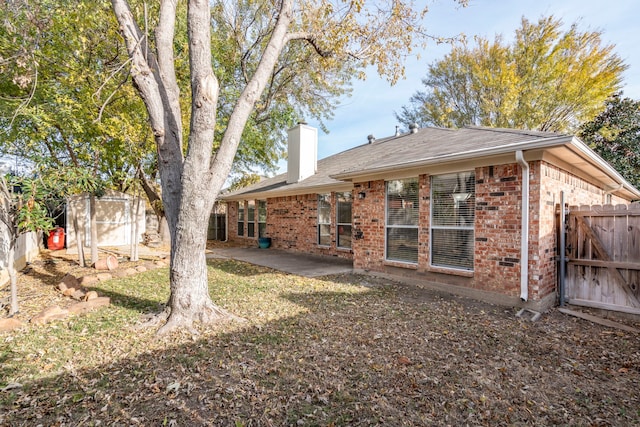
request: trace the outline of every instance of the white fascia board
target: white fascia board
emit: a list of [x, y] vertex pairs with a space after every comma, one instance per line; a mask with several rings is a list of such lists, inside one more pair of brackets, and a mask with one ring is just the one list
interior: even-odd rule
[[583, 158], [596, 166], [617, 183], [621, 185], [631, 193], [633, 194], [635, 198], [640, 199], [640, 191], [630, 183], [607, 162], [603, 159], [578, 138], [575, 137], [571, 139], [570, 145], [571, 149]]
[[221, 197], [218, 199], [227, 202], [231, 201], [254, 200], [264, 200], [268, 198], [292, 196], [299, 195], [351, 191], [353, 188], [353, 184], [349, 182], [339, 182], [341, 183], [319, 185], [315, 186], [305, 186], [293, 188], [277, 190], [248, 192], [227, 197]]

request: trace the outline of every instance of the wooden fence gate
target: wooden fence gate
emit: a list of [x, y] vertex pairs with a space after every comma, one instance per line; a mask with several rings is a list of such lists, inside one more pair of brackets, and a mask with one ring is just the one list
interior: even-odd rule
[[571, 206], [567, 217], [566, 252], [568, 258], [566, 274], [565, 291], [567, 303], [630, 313], [640, 314], [640, 204], [629, 205], [579, 206]]

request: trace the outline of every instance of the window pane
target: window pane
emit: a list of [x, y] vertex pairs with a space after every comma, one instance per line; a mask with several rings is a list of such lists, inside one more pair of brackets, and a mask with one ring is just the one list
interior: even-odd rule
[[318, 194], [318, 201], [317, 217], [318, 225], [318, 244], [329, 246], [331, 243], [330, 227], [331, 221], [331, 194]]
[[330, 225], [329, 225], [322, 224], [318, 226], [318, 234], [319, 232], [318, 240], [318, 244], [321, 245], [330, 246], [331, 242], [330, 229]]
[[248, 218], [246, 219], [251, 222], [255, 221], [255, 202], [253, 201], [249, 201], [248, 204], [248, 210], [247, 214]]
[[412, 225], [417, 226], [419, 217], [418, 188], [418, 182], [417, 178], [412, 178], [408, 179], [392, 181], [387, 182], [387, 225]]
[[387, 259], [392, 260], [417, 263], [418, 259], [418, 228], [387, 228]]
[[259, 233], [258, 237], [265, 237], [266, 233], [266, 223], [260, 222], [258, 227], [258, 233]]
[[247, 237], [251, 237], [249, 238], [255, 237], [255, 223], [253, 222], [248, 222], [247, 225]]
[[471, 171], [432, 177], [431, 244], [431, 265], [438, 266], [473, 270], [474, 258], [475, 187], [475, 173]]
[[352, 226], [350, 225], [338, 225], [338, 247], [347, 248], [351, 248]]
[[475, 175], [472, 171], [454, 174], [435, 176], [432, 179], [432, 225], [437, 226], [458, 226], [473, 225], [475, 214]]
[[410, 178], [401, 180], [387, 181], [386, 186], [386, 259], [390, 260], [417, 263], [418, 259], [418, 223], [419, 219], [418, 178]]
[[460, 268], [472, 270], [474, 259], [474, 234], [473, 230], [450, 229], [433, 229], [431, 234], [432, 238], [432, 265], [447, 267]]
[[237, 225], [238, 231], [238, 236], [244, 236], [244, 202], [238, 202], [238, 227]]
[[322, 194], [318, 196], [318, 224], [331, 224], [331, 213], [330, 194]]
[[266, 201], [258, 201], [258, 221], [261, 222], [266, 222], [267, 216], [267, 210]]
[[244, 202], [238, 202], [238, 221], [244, 221]]
[[352, 221], [352, 203], [351, 192], [347, 193], [337, 193], [337, 222], [344, 224], [350, 224]]

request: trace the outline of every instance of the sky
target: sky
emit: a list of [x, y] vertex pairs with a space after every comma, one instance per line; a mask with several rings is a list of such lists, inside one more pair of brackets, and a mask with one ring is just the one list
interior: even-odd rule
[[[520, 25], [522, 16], [535, 23], [542, 16], [553, 16], [562, 20], [567, 30], [572, 23], [577, 23], [580, 31], [601, 31], [603, 45], [615, 44], [614, 50], [629, 67], [624, 76], [624, 96], [638, 100], [640, 94], [640, 0], [470, 0], [467, 8], [461, 8], [452, 0], [418, 0], [419, 4], [429, 6], [429, 12], [425, 18], [425, 24], [429, 33], [438, 36], [453, 36], [462, 33], [472, 40], [474, 34], [492, 40], [501, 33], [505, 42], [513, 40], [515, 31]], [[393, 86], [373, 73], [369, 74], [367, 80], [354, 82], [352, 96], [343, 100], [335, 110], [333, 120], [326, 122], [329, 134], [318, 131], [318, 155], [320, 159], [367, 142], [367, 136], [373, 134], [377, 139], [392, 136], [398, 123], [393, 113], [399, 112], [415, 92], [424, 88], [421, 82], [426, 75], [428, 65], [443, 58], [450, 50], [449, 46], [432, 43], [420, 53], [420, 59], [412, 58], [406, 62], [406, 78]], [[281, 162], [280, 172], [286, 170], [286, 162]], [[318, 126], [313, 120], [308, 119], [309, 125]]]

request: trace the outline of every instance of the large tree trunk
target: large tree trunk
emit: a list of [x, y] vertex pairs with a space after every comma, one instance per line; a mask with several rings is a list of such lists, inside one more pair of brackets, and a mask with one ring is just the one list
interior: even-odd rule
[[138, 176], [139, 180], [152, 208], [158, 219], [158, 225], [157, 232], [160, 238], [161, 244], [164, 246], [170, 246], [171, 240], [168, 222], [163, 209], [161, 197], [150, 183], [142, 170], [138, 170]]
[[200, 197], [192, 193], [183, 193], [183, 203], [189, 205], [190, 209], [181, 209], [181, 213], [176, 231], [172, 238], [172, 243], [170, 270], [170, 283], [171, 293], [169, 301], [170, 315], [166, 324], [159, 330], [160, 334], [170, 331], [177, 327], [192, 328], [193, 322], [210, 323], [221, 320], [235, 318], [235, 316], [216, 306], [210, 298], [206, 259], [205, 254], [207, 229], [205, 225], [210, 209], [210, 204]]
[[125, 0], [112, 0], [113, 8], [122, 30], [132, 62], [132, 77], [140, 94], [146, 105], [158, 150], [158, 164], [161, 178], [163, 206], [171, 235], [170, 312], [168, 321], [158, 332], [162, 334], [181, 327], [191, 328], [195, 320], [207, 323], [232, 316], [214, 305], [209, 295], [205, 253], [208, 218], [214, 202], [229, 173], [245, 125], [253, 108], [263, 91], [287, 40], [287, 29], [291, 20], [292, 0], [282, 0], [275, 29], [253, 76], [243, 91], [232, 113], [220, 146], [214, 158], [212, 156], [218, 95], [218, 82], [212, 70], [210, 24], [211, 26], [210, 4], [208, 0], [189, 0], [187, 16], [192, 101], [190, 130], [186, 158], [182, 157], [182, 131], [178, 87], [174, 68], [173, 45], [177, 1], [163, 0], [160, 7], [160, 19], [155, 32], [157, 56], [153, 55]]

